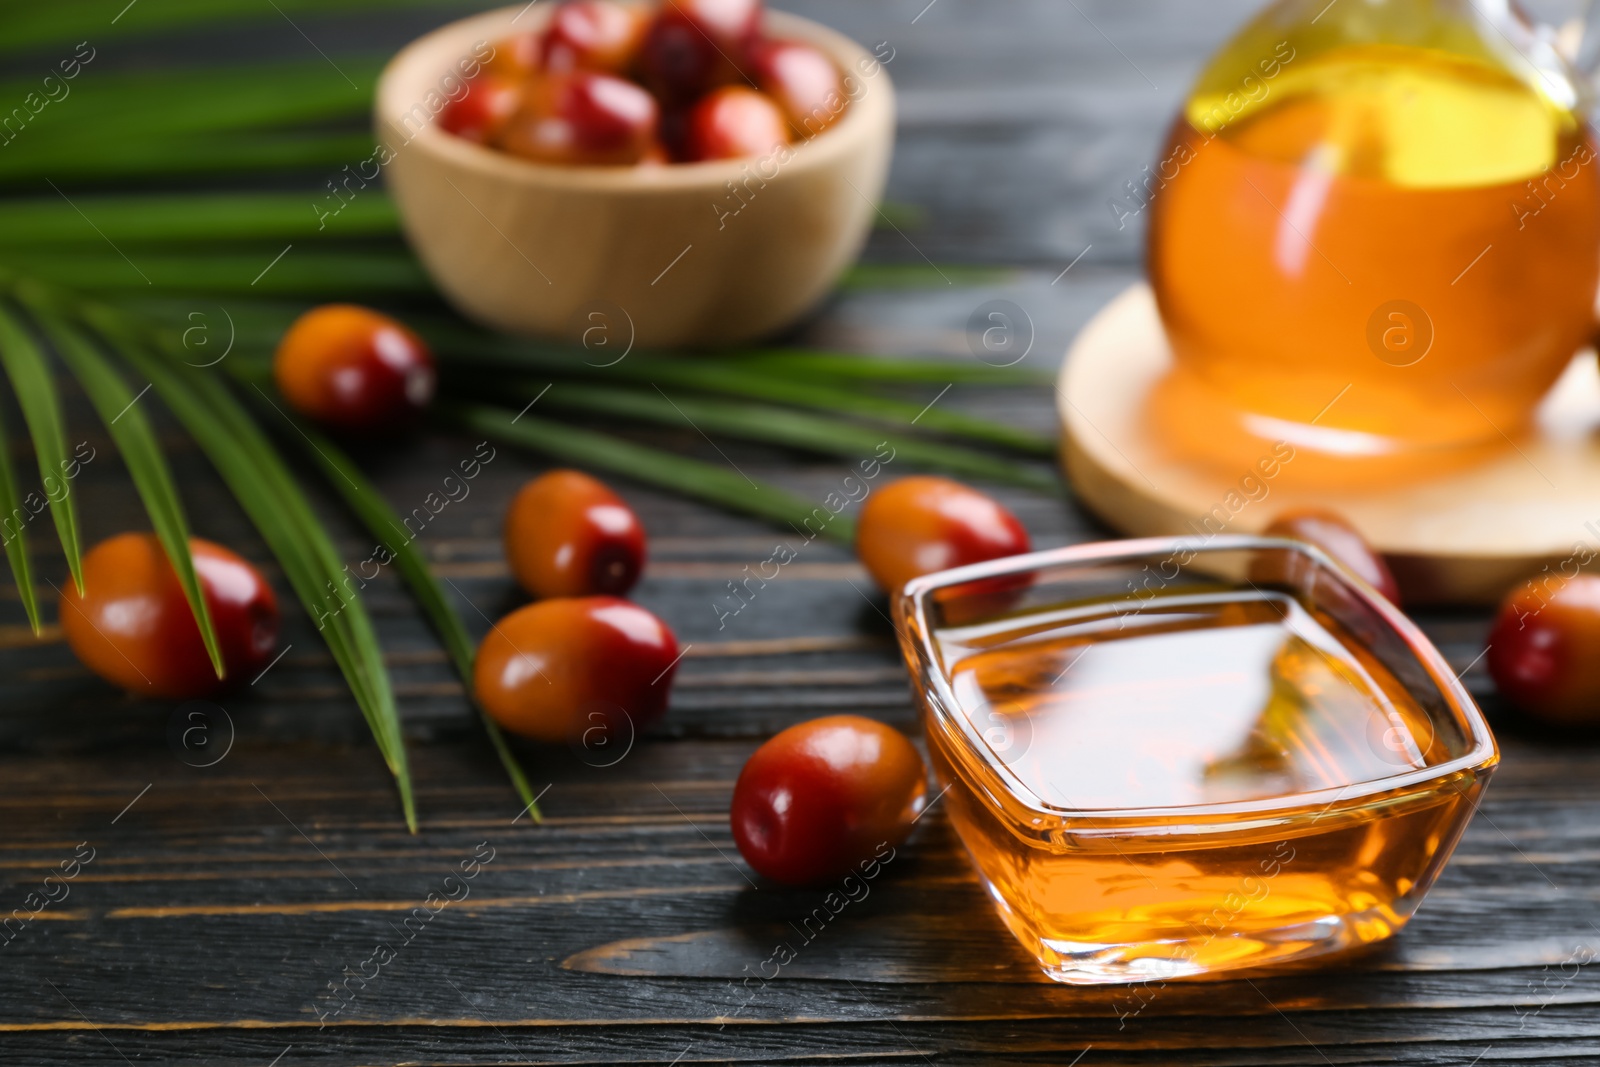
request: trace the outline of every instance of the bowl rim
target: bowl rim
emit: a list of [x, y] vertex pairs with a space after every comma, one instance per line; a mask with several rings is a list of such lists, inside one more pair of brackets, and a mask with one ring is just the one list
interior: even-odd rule
[[[630, 194], [701, 189], [721, 192], [727, 183], [751, 176], [754, 165], [773, 158], [773, 154], [725, 160], [643, 166], [597, 166], [545, 163], [523, 159], [444, 132], [431, 115], [429, 122], [395, 147], [390, 144], [391, 159], [413, 149], [427, 152], [456, 169], [523, 186]], [[819, 47], [837, 63], [843, 76], [866, 86], [858, 98], [851, 99], [837, 120], [819, 134], [788, 146], [792, 158], [780, 164], [782, 170], [815, 169], [853, 151], [856, 144], [877, 135], [887, 118], [888, 137], [894, 137], [894, 92], [886, 62], [857, 42], [832, 28], [792, 13], [768, 9], [763, 14], [763, 31], [777, 38], [798, 40]], [[540, 29], [556, 5], [517, 4], [488, 11], [445, 24], [410, 42], [391, 58], [380, 73], [374, 97], [374, 126], [379, 141], [386, 145], [403, 129], [397, 118], [408, 113], [451, 72], [448, 62], [439, 62], [440, 54], [467, 56], [475, 42], [497, 42], [512, 34]], [[510, 27], [525, 12], [533, 17], [521, 30]], [[875, 73], [863, 76], [862, 63], [872, 64]], [[755, 172], [757, 179], [772, 180], [773, 176]], [[629, 6], [645, 6], [648, 0], [638, 0]]]
[[[994, 775], [1011, 799], [1040, 820], [1083, 822], [1074, 832], [1099, 827], [1114, 830], [1136, 824], [1146, 832], [1158, 830], [1170, 833], [1252, 830], [1259, 821], [1232, 821], [1240, 816], [1256, 815], [1266, 819], [1325, 803], [1313, 822], [1327, 815], [1377, 805], [1451, 778], [1487, 776], [1499, 762], [1498, 746], [1481, 710], [1432, 641], [1390, 601], [1315, 545], [1286, 538], [1221, 533], [1204, 539], [1182, 535], [1084, 543], [997, 559], [919, 576], [905, 585], [895, 611], [907, 625], [897, 627], [908, 667], [917, 670], [938, 699], [921, 698], [924, 713], [933, 716], [986, 773]], [[1459, 719], [1467, 726], [1471, 742], [1467, 752], [1446, 762], [1339, 787], [1242, 801], [1149, 807], [1079, 808], [1050, 803], [1031, 790], [1003, 760], [995, 759], [968, 715], [953, 713], [961, 705], [937, 659], [928, 612], [933, 593], [948, 587], [1064, 565], [1155, 558], [1181, 551], [1195, 554], [1283, 548], [1307, 556], [1371, 608], [1404, 641]], [[1190, 824], [1228, 816], [1228, 824]], [[957, 765], [952, 773], [963, 775], [967, 770]]]

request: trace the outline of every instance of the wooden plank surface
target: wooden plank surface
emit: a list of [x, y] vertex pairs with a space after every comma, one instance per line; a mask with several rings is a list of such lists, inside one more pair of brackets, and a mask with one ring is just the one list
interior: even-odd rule
[[[1433, 613], [1419, 620], [1485, 702], [1505, 745], [1505, 766], [1439, 886], [1404, 935], [1363, 958], [1325, 969], [1245, 982], [1175, 983], [1157, 991], [1067, 989], [1043, 981], [997, 922], [937, 807], [864, 898], [807, 942], [774, 982], [747, 981], [819, 897], [761, 884], [736, 856], [725, 817], [733, 781], [747, 755], [771, 732], [823, 712], [849, 710], [918, 729], [883, 607], [844, 548], [817, 542], [723, 626], [714, 607], [729, 578], [768, 555], [780, 531], [618, 481], [651, 533], [652, 560], [636, 599], [668, 620], [689, 647], [666, 721], [619, 752], [524, 751], [549, 819], [530, 826], [470, 716], [440, 650], [401, 588], [385, 575], [370, 600], [394, 673], [418, 779], [421, 833], [405, 834], [386, 773], [310, 622], [296, 609], [286, 617], [287, 656], [257, 683], [206, 712], [206, 747], [183, 737], [188, 709], [121, 698], [79, 668], [54, 631], [34, 642], [12, 589], [0, 597], [0, 916], [23, 903], [62, 862], [89, 855], [65, 897], [49, 904], [0, 948], [0, 1063], [262, 1065], [621, 1063], [1460, 1064], [1593, 1062], [1600, 1054], [1600, 985], [1587, 963], [1600, 949], [1600, 751], [1522, 730], [1489, 692], [1478, 658], [1486, 617]], [[970, 359], [965, 322], [980, 302], [1002, 296], [1026, 307], [1038, 330], [1032, 361], [1047, 370], [1088, 315], [1137, 275], [1139, 232], [1117, 229], [1103, 203], [1153, 155], [1169, 115], [1202, 57], [1255, 5], [1240, 0], [815, 2], [788, 4], [869, 42], [891, 40], [903, 114], [890, 199], [920, 209], [920, 224], [875, 234], [867, 258], [876, 263], [989, 263], [1019, 268], [1002, 282], [842, 294], [796, 335], [798, 343]], [[502, 448], [462, 503], [442, 511], [422, 539], [476, 635], [518, 602], [498, 553], [502, 508], [538, 462]], [[476, 442], [443, 433], [360, 457], [397, 507], [420, 500]], [[78, 489], [87, 540], [144, 524], [124, 473], [78, 403], [72, 426], [98, 450]], [[264, 549], [197, 453], [169, 425], [167, 435], [198, 532], [264, 561]], [[845, 468], [807, 455], [723, 442], [728, 462], [819, 501]], [[392, 48], [442, 15], [411, 11], [387, 19], [299, 20], [322, 46]], [[997, 488], [1044, 547], [1105, 535], [1065, 500]], [[953, 388], [939, 403], [1050, 431], [1055, 425], [1047, 392]], [[220, 57], [305, 48], [300, 34], [273, 17], [215, 45]], [[414, 910], [475, 855], [481, 865], [466, 897], [421, 921]], [[621, 431], [715, 463], [723, 460], [695, 432]], [[348, 560], [370, 549], [327, 497], [318, 497]], [[65, 567], [36, 530], [41, 572], [59, 584]], [[109, 62], [145, 63], [136, 43]]]

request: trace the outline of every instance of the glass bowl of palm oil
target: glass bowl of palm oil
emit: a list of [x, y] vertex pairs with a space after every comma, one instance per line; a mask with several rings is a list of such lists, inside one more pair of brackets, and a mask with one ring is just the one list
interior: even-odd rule
[[1217, 536], [1107, 542], [1022, 555], [928, 575], [909, 582], [897, 603], [903, 649], [922, 709], [928, 745], [950, 819], [1005, 924], [1053, 980], [1077, 984], [1148, 982], [1262, 968], [1362, 948], [1402, 929], [1449, 858], [1500, 756], [1481, 712], [1430, 641], [1386, 599], [1311, 545], [1272, 538]]

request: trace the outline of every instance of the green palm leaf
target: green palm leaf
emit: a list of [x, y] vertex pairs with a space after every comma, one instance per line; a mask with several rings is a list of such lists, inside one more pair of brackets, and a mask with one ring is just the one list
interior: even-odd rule
[[[23, 326], [7, 308], [0, 306], [0, 362], [10, 380], [34, 445], [41, 479], [73, 582], [80, 594], [84, 591], [80, 547], [75, 508], [70, 483], [65, 475], [70, 465], [60, 401], [45, 355]], [[61, 486], [61, 496], [57, 500], [50, 487], [53, 483]]]
[[313, 168], [336, 171], [346, 164], [367, 158], [374, 149], [371, 135], [347, 133], [291, 132], [261, 134], [223, 133], [203, 135], [132, 138], [111, 144], [88, 142], [51, 142], [32, 152], [0, 153], [0, 183], [33, 185], [47, 179], [59, 184], [166, 176], [186, 181], [204, 175], [260, 174]]
[[[76, 328], [48, 314], [38, 319], [52, 345], [85, 391], [118, 448], [157, 535], [176, 572], [218, 678], [224, 677], [225, 667], [215, 629], [195, 571], [189, 544], [189, 531], [182, 504], [152, 427], [137, 403], [142, 394], [135, 394], [94, 346]], [[27, 303], [27, 289], [20, 286], [22, 299]]]
[[0, 419], [0, 511], [4, 512], [0, 520], [0, 541], [4, 542], [6, 555], [33, 633], [37, 636], [42, 632], [31, 567], [24, 534], [25, 520], [16, 522], [16, 529], [11, 529], [12, 519], [23, 513], [20, 506], [9, 453], [9, 436]]
[[[669, 364], [661, 378], [683, 386], [833, 412], [844, 412], [898, 426], [920, 425], [926, 430], [937, 431], [1042, 457], [1054, 457], [1056, 441], [1034, 432], [937, 407], [942, 392], [922, 404], [887, 398], [838, 386], [817, 384], [735, 370], [707, 361], [685, 361], [674, 366]], [[661, 369], [652, 364], [650, 371]]]
[[103, 18], [105, 25], [96, 34], [96, 40], [138, 35], [155, 30], [169, 30], [200, 26], [226, 21], [274, 19], [273, 7], [283, 14], [352, 12], [422, 6], [480, 9], [491, 5], [471, 0], [357, 0], [277, 0], [268, 8], [249, 0], [164, 0], [160, 3], [131, 4], [123, 0], [97, 0], [90, 4], [53, 4], [19, 3], [13, 0], [0, 7], [8, 28], [0, 53], [30, 52], [48, 44], [80, 41], [86, 20], [85, 7], [94, 7], [96, 19]]
[[[27, 153], [86, 137], [101, 143], [121, 141], [140, 134], [155, 137], [201, 134], [219, 130], [247, 130], [363, 117], [370, 106], [371, 92], [356, 92], [326, 61], [315, 58], [169, 69], [100, 70], [92, 60], [82, 77], [65, 83], [67, 94], [45, 108], [37, 125], [24, 128], [8, 151]], [[338, 67], [370, 90], [382, 65], [382, 58], [341, 56]], [[22, 100], [40, 88], [38, 79], [0, 82], [0, 100]], [[43, 121], [57, 105], [71, 109], [71, 122]]]
[[[104, 307], [86, 307], [83, 317], [118, 353], [147, 378], [203, 450], [278, 559], [303, 605], [317, 622], [330, 651], [349, 684], [397, 784], [408, 828], [417, 829], [412, 784], [394, 699], [370, 617], [354, 590], [339, 591], [343, 570], [333, 545], [286, 466], [247, 412], [213, 374], [200, 373], [148, 350], [137, 332], [119, 315]], [[339, 606], [330, 612], [327, 596], [330, 591], [339, 598]]]
[[738, 368], [812, 380], [817, 378], [933, 384], [948, 383], [1005, 386], [1049, 385], [1055, 377], [1050, 373], [1019, 366], [992, 366], [970, 360], [878, 357], [826, 351], [794, 349], [756, 349], [728, 354]]
[[1057, 443], [1049, 436], [937, 407], [942, 391], [920, 404], [868, 394], [844, 384], [824, 384], [737, 367], [727, 360], [657, 357], [628, 358], [607, 366], [586, 364], [581, 349], [516, 339], [483, 336], [458, 328], [425, 328], [421, 331], [441, 353], [469, 362], [506, 369], [620, 380], [648, 387], [659, 384], [852, 415], [903, 428], [914, 426], [1046, 458], [1054, 458]]
[[282, 242], [309, 242], [324, 237], [350, 238], [399, 235], [398, 216], [392, 201], [376, 188], [323, 208], [328, 212], [342, 204], [338, 214], [323, 220], [314, 209], [317, 199], [305, 194], [267, 193], [236, 193], [128, 196], [78, 196], [69, 201], [60, 196], [0, 200], [0, 248], [32, 250], [84, 246], [105, 252], [109, 242], [125, 250], [154, 245], [166, 248], [179, 244], [263, 241], [283, 248]]
[[676, 395], [565, 382], [550, 390], [543, 404], [557, 408], [621, 416], [669, 426], [688, 426], [703, 432], [784, 445], [847, 458], [871, 457], [880, 442], [892, 445], [897, 456], [922, 467], [1029, 488], [1046, 493], [1060, 489], [1058, 478], [982, 452], [898, 435], [886, 441], [883, 430], [772, 405], [754, 404], [687, 395]]
[[784, 523], [797, 530], [809, 529], [808, 520], [817, 521], [821, 534], [848, 544], [854, 541], [854, 521], [774, 486], [753, 481], [731, 465], [724, 468], [629, 442], [612, 436], [481, 405], [450, 403], [440, 407], [443, 420], [513, 445], [522, 446], [575, 465], [601, 469], [749, 515]]
[[543, 821], [533, 790], [501, 730], [474, 695], [474, 665], [475, 652], [469, 633], [450, 604], [414, 540], [405, 529], [399, 516], [349, 457], [319, 432], [284, 412], [262, 391], [259, 395], [291, 424], [305, 445], [309, 457], [323, 470], [328, 482], [388, 552], [442, 641], [493, 745], [526, 810], [536, 822]]
[[287, 294], [314, 296], [336, 291], [350, 296], [432, 293], [431, 284], [410, 253], [261, 247], [258, 251], [208, 253], [139, 251], [131, 258], [113, 250], [30, 251], [24, 263], [29, 276], [87, 293], [146, 292], [157, 290], [181, 293], [220, 295]]

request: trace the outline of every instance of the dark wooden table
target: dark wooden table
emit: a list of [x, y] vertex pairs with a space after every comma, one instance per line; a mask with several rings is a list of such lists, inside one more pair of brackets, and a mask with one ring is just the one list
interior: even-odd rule
[[[207, 713], [120, 698], [79, 667], [53, 630], [35, 643], [9, 587], [0, 612], [0, 920], [65, 863], [78, 874], [0, 946], [0, 1064], [201, 1063], [223, 1065], [792, 1062], [1285, 1064], [1591, 1062], [1600, 1057], [1600, 985], [1586, 967], [1600, 942], [1600, 752], [1517, 732], [1475, 664], [1487, 619], [1440, 613], [1420, 620], [1496, 717], [1506, 762], [1449, 870], [1405, 934], [1366, 959], [1325, 971], [1244, 982], [1172, 985], [1153, 996], [1045, 983], [998, 923], [937, 807], [872, 890], [808, 942], [794, 930], [817, 896], [756, 883], [731, 842], [725, 814], [734, 777], [754, 746], [779, 728], [822, 713], [853, 710], [917, 731], [903, 670], [862, 573], [844, 549], [817, 543], [722, 629], [713, 603], [744, 566], [767, 558], [778, 534], [764, 526], [621, 482], [652, 534], [652, 560], [637, 595], [689, 644], [665, 726], [609, 753], [526, 752], [548, 819], [531, 826], [475, 725], [438, 647], [400, 586], [381, 579], [371, 601], [396, 679], [418, 779], [421, 833], [405, 833], [388, 777], [330, 660], [299, 609], [287, 612], [287, 656], [254, 685]], [[795, 338], [805, 344], [969, 359], [966, 320], [981, 302], [1002, 296], [1027, 308], [1039, 334], [1030, 361], [1048, 368], [1096, 306], [1137, 277], [1140, 231], [1119, 228], [1105, 202], [1152, 157], [1165, 123], [1200, 61], [1254, 5], [1246, 0], [1036, 0], [1030, 3], [818, 0], [793, 6], [869, 42], [891, 41], [902, 116], [890, 198], [920, 216], [874, 235], [869, 261], [1014, 266], [1005, 281], [854, 293], [831, 301]], [[501, 510], [538, 462], [502, 449], [463, 502], [437, 516], [423, 542], [477, 632], [518, 603], [499, 552]], [[265, 560], [267, 553], [198, 454], [174, 431], [169, 438], [198, 532]], [[437, 434], [369, 462], [386, 494], [404, 512], [474, 445]], [[123, 470], [109, 458], [81, 476], [88, 540], [144, 523]], [[802, 454], [724, 446], [740, 468], [821, 500], [844, 468]], [[1000, 490], [1043, 546], [1103, 537], [1107, 531], [1063, 500]], [[441, 17], [412, 10], [387, 19], [301, 21], [312, 37], [393, 47]], [[940, 403], [1052, 429], [1049, 393], [953, 389]], [[305, 43], [272, 17], [218, 49], [288, 51]], [[720, 462], [696, 433], [623, 432]], [[781, 941], [797, 954], [773, 982], [749, 981]], [[434, 912], [419, 906], [459, 890], [462, 864], [475, 871], [465, 897]], [[364, 558], [365, 537], [337, 525], [346, 558]], [[43, 556], [43, 574], [63, 582], [62, 560]]]

